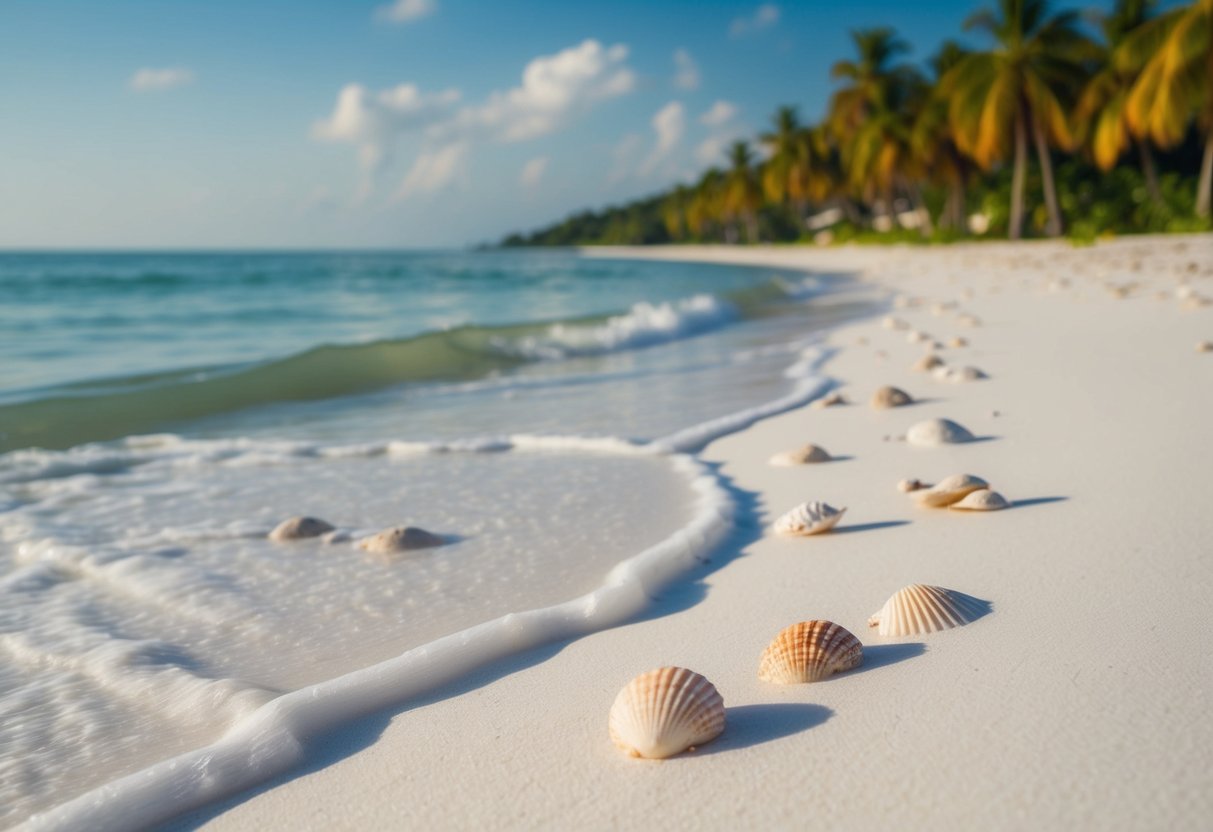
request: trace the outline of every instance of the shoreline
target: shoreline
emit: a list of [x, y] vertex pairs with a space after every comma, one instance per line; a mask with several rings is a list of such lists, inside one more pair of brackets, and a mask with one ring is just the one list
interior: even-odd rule
[[[878, 283], [909, 270], [899, 289], [942, 299], [972, 287], [970, 307], [986, 325], [963, 330], [928, 313], [930, 303], [894, 313], [941, 337], [964, 333], [973, 346], [954, 352], [991, 374], [990, 381], [945, 386], [907, 368], [923, 349], [872, 321], [843, 325], [827, 338], [836, 350], [823, 372], [843, 382], [855, 404], [822, 411], [798, 407], [712, 441], [697, 457], [725, 478], [743, 521], [690, 580], [678, 582], [636, 621], [499, 659], [450, 685], [442, 694], [364, 718], [311, 747], [306, 766], [262, 788], [181, 818], [179, 828], [247, 829], [454, 823], [489, 826], [632, 826], [660, 811], [680, 811], [684, 823], [714, 827], [745, 823], [790, 824], [811, 804], [831, 826], [859, 829], [882, 823], [1002, 826], [1086, 824], [1120, 828], [1195, 828], [1210, 809], [1210, 661], [1201, 657], [1199, 601], [1213, 586], [1209, 565], [1201, 562], [1200, 453], [1184, 453], [1183, 437], [1202, 439], [1201, 415], [1213, 402], [1212, 386], [1198, 382], [1212, 362], [1191, 349], [1196, 339], [1213, 337], [1212, 310], [1181, 311], [1138, 290], [1118, 301], [1103, 290], [1104, 277], [1061, 274], [1080, 286], [1049, 293], [1043, 262], [1004, 273], [986, 286], [962, 270], [986, 267], [964, 250], [881, 249], [732, 251], [678, 248], [594, 251], [592, 255], [861, 270]], [[717, 684], [729, 708], [726, 734], [700, 751], [657, 764], [625, 759], [606, 740], [606, 710], [619, 687], [639, 671], [669, 663], [693, 667]], [[809, 618], [829, 618], [852, 630], [868, 647], [865, 667], [820, 684], [775, 689], [754, 679], [758, 652], [783, 625]], [[993, 602], [994, 613], [960, 630], [901, 640], [880, 639], [865, 627], [866, 618], [900, 585], [918, 581], [951, 587]], [[916, 509], [892, 486], [904, 476], [933, 480], [962, 470], [984, 476], [1019, 506], [975, 518]], [[776, 539], [764, 530], [782, 511], [809, 498], [851, 508], [837, 532], [807, 540]], [[883, 439], [933, 415], [954, 418], [993, 440], [925, 451]], [[807, 441], [819, 442], [844, 460], [796, 469], [769, 468], [767, 457]], [[1158, 645], [1145, 627], [1120, 635], [1112, 627], [1140, 621], [1124, 597], [1176, 620], [1174, 644]], [[867, 409], [866, 395], [885, 382], [907, 389], [923, 403], [882, 413]], [[1132, 242], [1053, 252], [1054, 262], [1143, 244]], [[1130, 392], [1120, 369], [1152, 395], [1111, 400], [1105, 391]], [[1213, 257], [1192, 280], [1213, 295]], [[1139, 278], [1172, 291], [1181, 274]], [[1171, 544], [1169, 559], [1145, 553], [1159, 538]], [[1124, 559], [1085, 550], [1096, 539]], [[1132, 522], [1134, 511], [1167, 523]], [[1156, 725], [1136, 712], [1161, 713]], [[1180, 408], [1155, 407], [1179, 397]], [[1066, 578], [1063, 593], [1048, 578]]]

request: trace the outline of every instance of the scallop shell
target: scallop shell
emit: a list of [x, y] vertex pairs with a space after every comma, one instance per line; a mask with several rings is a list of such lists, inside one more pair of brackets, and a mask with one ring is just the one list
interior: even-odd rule
[[944, 367], [944, 361], [938, 356], [933, 353], [928, 353], [917, 360], [912, 366], [912, 371], [925, 372]]
[[810, 443], [792, 451], [782, 452], [771, 457], [768, 463], [774, 466], [786, 467], [831, 461], [832, 457], [824, 448]]
[[893, 594], [879, 611], [869, 619], [869, 626], [877, 627], [881, 636], [903, 636], [940, 631], [967, 624], [984, 614], [989, 607], [986, 603], [965, 594], [935, 586], [915, 584], [906, 587]]
[[402, 526], [387, 529], [360, 541], [359, 546], [369, 552], [377, 554], [390, 554], [440, 546], [446, 543], [441, 537], [418, 527]]
[[278, 542], [282, 542], [317, 537], [334, 530], [333, 526], [325, 521], [314, 517], [299, 516], [287, 519], [274, 528], [268, 535], [269, 539]]
[[935, 369], [932, 374], [935, 379], [941, 381], [949, 383], [964, 383], [984, 379], [988, 377], [983, 371], [978, 368], [970, 366], [960, 367], [950, 367], [942, 366]]
[[779, 684], [811, 683], [859, 666], [863, 660], [863, 646], [854, 635], [839, 625], [825, 620], [814, 620], [794, 624], [781, 631], [762, 653], [757, 677], [763, 681]]
[[962, 499], [948, 506], [953, 509], [976, 511], [994, 511], [1008, 508], [1011, 504], [1002, 495], [987, 488], [971, 492]]
[[681, 667], [664, 667], [638, 675], [619, 692], [610, 710], [608, 725], [610, 737], [614, 744], [634, 757], [663, 759], [710, 741], [720, 735], [725, 726], [725, 710], [722, 697], [709, 680], [697, 673]]
[[917, 502], [921, 505], [929, 507], [945, 507], [958, 502], [973, 492], [989, 488], [989, 484], [981, 478], [968, 474], [957, 474], [945, 478], [929, 489], [917, 492], [914, 496]]
[[936, 418], [917, 423], [911, 427], [907, 433], [906, 439], [910, 444], [923, 447], [931, 447], [946, 444], [961, 443], [974, 440], [975, 436], [964, 427], [951, 420]]
[[897, 485], [898, 490], [904, 493], [914, 492], [929, 487], [921, 480], [914, 478], [900, 480]]
[[909, 394], [902, 390], [891, 386], [883, 386], [875, 391], [871, 400], [871, 406], [876, 409], [885, 409], [907, 405], [913, 401]]
[[846, 404], [847, 400], [843, 394], [839, 391], [832, 391], [812, 403], [813, 407], [819, 409], [833, 406]]
[[822, 533], [831, 529], [838, 523], [845, 512], [846, 508], [836, 509], [823, 502], [817, 501], [810, 501], [795, 507], [786, 513], [776, 521], [773, 527], [776, 532], [782, 534], [804, 536]]

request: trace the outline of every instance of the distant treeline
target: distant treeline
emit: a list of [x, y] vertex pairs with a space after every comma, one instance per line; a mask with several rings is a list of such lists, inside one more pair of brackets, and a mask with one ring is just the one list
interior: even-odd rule
[[1119, 0], [1110, 13], [1089, 12], [1102, 35], [1096, 40], [1082, 34], [1078, 12], [1051, 13], [1045, 0], [998, 0], [997, 9], [983, 9], [965, 21], [965, 29], [985, 32], [994, 44], [989, 51], [969, 51], [949, 40], [929, 62], [930, 76], [896, 59], [910, 49], [889, 27], [852, 32], [857, 57], [835, 63], [831, 75], [839, 83], [822, 123], [802, 126], [794, 107], [779, 108], [769, 131], [755, 138], [765, 152], [759, 161], [749, 142], [737, 141], [729, 150], [726, 167], [708, 169], [697, 182], [618, 206], [577, 213], [550, 227], [504, 238], [504, 246], [876, 239], [939, 240], [975, 235], [1094, 237], [1104, 233], [1209, 230], [1213, 190], [1213, 0], [1199, 0], [1156, 14], [1156, 0]]

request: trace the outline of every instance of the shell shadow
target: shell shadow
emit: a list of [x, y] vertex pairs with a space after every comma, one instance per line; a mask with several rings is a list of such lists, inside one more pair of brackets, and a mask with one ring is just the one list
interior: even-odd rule
[[710, 755], [759, 745], [805, 731], [822, 724], [835, 713], [832, 709], [817, 704], [793, 703], [773, 703], [726, 707], [726, 727], [724, 733], [717, 739], [699, 748], [692, 756]]
[[858, 532], [870, 531], [901, 526], [910, 524], [910, 520], [893, 520], [889, 521], [884, 521], [850, 525], [836, 527], [828, 532], [832, 535], [844, 534]]
[[909, 643], [864, 645], [863, 658], [863, 664], [850, 673], [843, 676], [864, 673], [922, 655], [926, 652], [926, 645], [921, 642], [907, 642]]
[[1007, 508], [1012, 510], [1015, 509], [1066, 501], [1071, 498], [1064, 496], [1051, 496], [1049, 497], [1041, 497], [1015, 501]]

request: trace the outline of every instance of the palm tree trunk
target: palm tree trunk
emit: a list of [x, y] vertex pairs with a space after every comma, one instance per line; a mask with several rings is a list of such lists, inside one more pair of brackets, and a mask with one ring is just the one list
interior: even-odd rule
[[1137, 142], [1141, 164], [1146, 183], [1147, 192], [1151, 200], [1156, 203], [1161, 203], [1162, 199], [1154, 159], [1147, 139], [1142, 139]]
[[1014, 138], [1015, 142], [1011, 202], [1009, 225], [1009, 238], [1017, 241], [1022, 236], [1023, 216], [1023, 195], [1027, 156], [1027, 142], [1022, 107], [1016, 118], [1014, 128]]
[[1060, 236], [1062, 232], [1062, 221], [1058, 205], [1051, 160], [1044, 132], [1037, 120], [1033, 118], [1032, 123], [1033, 135], [1042, 175], [1042, 182], [1048, 215], [1047, 232], [1050, 236]]
[[1210, 213], [1211, 190], [1213, 190], [1213, 130], [1206, 138], [1200, 174], [1198, 182], [1196, 209], [1196, 215], [1206, 218]]

